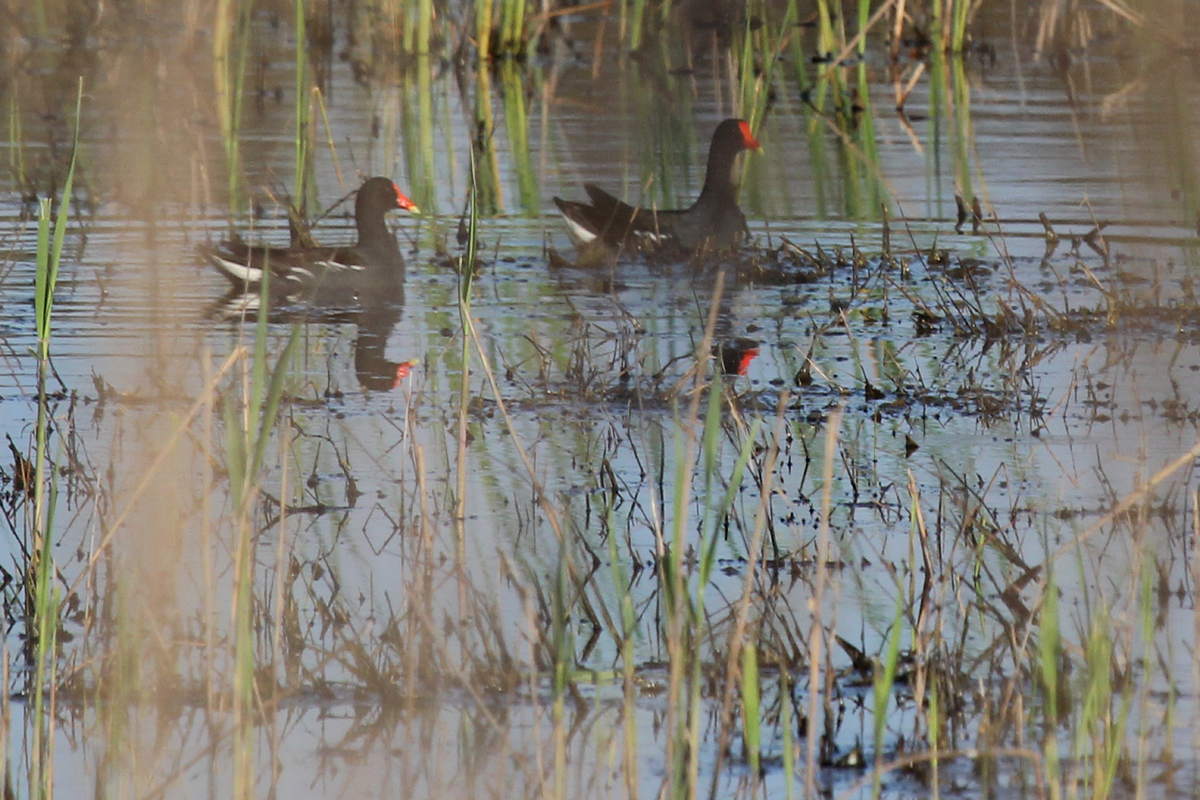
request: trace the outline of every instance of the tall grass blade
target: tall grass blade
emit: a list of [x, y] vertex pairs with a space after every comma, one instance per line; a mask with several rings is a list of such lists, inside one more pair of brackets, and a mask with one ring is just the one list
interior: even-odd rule
[[295, 68], [295, 127], [294, 142], [295, 172], [293, 194], [293, 203], [303, 217], [307, 208], [307, 192], [309, 168], [309, 156], [310, 142], [308, 72], [308, 41], [306, 31], [306, 0], [295, 0], [295, 31], [296, 45]]
[[478, 207], [478, 214], [493, 215], [502, 205], [500, 176], [494, 136], [495, 126], [491, 94], [491, 71], [486, 68], [479, 68], [476, 76], [475, 109], [475, 129], [473, 138], [472, 207]]
[[559, 545], [558, 567], [552, 595], [553, 700], [552, 719], [554, 734], [554, 798], [566, 798], [567, 759], [566, 732], [564, 722], [565, 698], [568, 682], [568, 672], [573, 668], [573, 659], [569, 621], [568, 597], [571, 592], [569, 561], [567, 553], [567, 542], [564, 538]]
[[240, 137], [243, 92], [248, 54], [252, 0], [217, 0], [212, 46], [217, 109], [226, 159], [229, 201], [231, 210], [241, 206], [240, 182], [241, 178]]
[[629, 45], [630, 49], [635, 51], [641, 48], [643, 36], [643, 28], [645, 16], [646, 4], [647, 0], [633, 0], [632, 7], [629, 18]]
[[795, 777], [795, 748], [793, 738], [793, 712], [790, 675], [789, 670], [786, 664], [781, 664], [779, 672], [780, 687], [779, 685], [781, 716], [780, 722], [782, 745], [782, 756], [785, 784], [785, 800], [792, 800], [794, 795]]
[[1061, 643], [1059, 628], [1058, 591], [1054, 573], [1049, 571], [1045, 585], [1039, 639], [1039, 661], [1045, 705], [1045, 730], [1043, 740], [1043, 753], [1047, 780], [1052, 800], [1059, 800], [1061, 793], [1058, 741], [1058, 706], [1059, 674], [1058, 665]]
[[465, 543], [466, 533], [467, 449], [468, 417], [470, 398], [470, 339], [469, 335], [471, 296], [477, 247], [478, 207], [478, 189], [475, 157], [473, 149], [470, 164], [470, 188], [468, 202], [468, 222], [466, 250], [459, 263], [458, 273], [459, 289], [457, 298], [462, 336], [461, 359], [461, 375], [457, 445], [457, 476], [454, 515], [455, 545], [459, 568], [459, 607], [462, 614], [467, 614], [467, 593], [463, 572], [466, 558]]
[[233, 796], [239, 800], [254, 797], [254, 754], [255, 722], [254, 707], [258, 690], [255, 679], [254, 576], [253, 537], [251, 529], [252, 507], [259, 490], [259, 477], [278, 416], [285, 380], [300, 339], [300, 326], [293, 328], [288, 342], [267, 378], [267, 326], [270, 304], [270, 264], [264, 266], [253, 354], [248, 374], [243, 370], [243, 407], [239, 416], [231, 400], [226, 400], [227, 464], [235, 506], [234, 583], [232, 600], [233, 642]]
[[60, 266], [77, 159], [82, 100], [82, 78], [78, 86], [71, 160], [51, 232], [51, 200], [45, 197], [39, 203], [35, 285], [35, 318], [38, 340], [36, 451], [34, 478], [34, 509], [33, 542], [25, 545], [30, 558], [25, 578], [27, 621], [27, 634], [36, 648], [34, 701], [33, 708], [34, 734], [31, 758], [30, 789], [39, 797], [51, 797], [52, 791], [53, 759], [52, 715], [47, 714], [45, 690], [55, 682], [60, 592], [54, 580], [53, 535], [54, 515], [58, 496], [57, 469], [48, 469], [46, 452], [49, 432], [49, 412], [46, 385], [49, 367], [53, 304]]
[[419, 56], [426, 56], [430, 54], [432, 41], [433, 0], [417, 0], [416, 51]]
[[500, 70], [507, 131], [513, 157], [522, 208], [526, 215], [535, 215], [540, 209], [537, 174], [535, 170], [529, 144], [529, 121], [524, 88], [522, 84], [523, 69], [517, 61], [510, 60], [503, 63]]
[[500, 51], [503, 55], [510, 56], [520, 55], [524, 48], [525, 6], [526, 0], [501, 0], [501, 34]]
[[275, 427], [283, 391], [283, 386], [300, 343], [301, 326], [295, 325], [285, 347], [271, 374], [262, 410], [259, 434], [256, 439], [254, 455], [250, 465], [251, 474], [257, 474], [262, 468], [270, 439], [270, 431]]
[[904, 618], [904, 606], [901, 596], [898, 592], [895, 610], [888, 638], [888, 647], [883, 663], [876, 666], [873, 681], [874, 775], [873, 780], [874, 796], [879, 797], [881, 792], [884, 737], [888, 716], [887, 711], [894, 683], [899, 656], [899, 646]]
[[742, 647], [742, 690], [744, 729], [746, 753], [752, 774], [756, 781], [760, 768], [761, 743], [760, 694], [760, 678], [757, 657], [757, 647], [752, 640]]
[[475, 32], [477, 47], [477, 55], [481, 72], [487, 70], [482, 64], [492, 58], [491, 48], [492, 22], [493, 16], [493, 0], [477, 0], [474, 4], [475, 12]]
[[8, 140], [10, 144], [9, 160], [10, 168], [17, 185], [24, 188], [27, 184], [27, 179], [25, 167], [24, 138], [23, 139], [21, 110], [18, 101], [19, 93], [14, 87], [10, 87], [8, 109], [9, 122], [8, 131]]
[[617, 550], [617, 537], [615, 533], [615, 486], [613, 490], [604, 495], [604, 516], [613, 585], [621, 604], [621, 631], [620, 648], [624, 681], [624, 740], [622, 769], [627, 796], [632, 800], [637, 799], [637, 779], [638, 742], [635, 708], [636, 698], [634, 636], [636, 629], [636, 620], [633, 602], [620, 557]]

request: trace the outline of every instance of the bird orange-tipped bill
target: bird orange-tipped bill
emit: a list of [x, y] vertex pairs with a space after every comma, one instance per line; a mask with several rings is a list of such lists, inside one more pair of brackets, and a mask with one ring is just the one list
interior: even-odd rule
[[420, 213], [420, 210], [416, 203], [402, 193], [399, 187], [393, 184], [397, 197], [397, 203], [399, 208], [406, 210], [412, 213]]
[[757, 150], [761, 150], [761, 145], [752, 133], [749, 123], [745, 121], [741, 121], [739, 126], [743, 137], [743, 147], [747, 149]]

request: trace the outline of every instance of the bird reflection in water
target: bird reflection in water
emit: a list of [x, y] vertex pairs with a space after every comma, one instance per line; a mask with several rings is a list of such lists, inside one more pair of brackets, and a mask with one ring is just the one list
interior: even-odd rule
[[[337, 296], [322, 298], [338, 302], [302, 303], [282, 299], [273, 301], [268, 313], [268, 322], [272, 324], [296, 324], [355, 325], [354, 364], [357, 381], [362, 389], [370, 391], [389, 391], [398, 387], [420, 361], [416, 358], [399, 362], [388, 359], [386, 353], [388, 341], [404, 311], [405, 295], [402, 285], [388, 291], [377, 291], [359, 296]], [[215, 319], [255, 319], [261, 304], [260, 294], [231, 290], [208, 310], [208, 317]]]

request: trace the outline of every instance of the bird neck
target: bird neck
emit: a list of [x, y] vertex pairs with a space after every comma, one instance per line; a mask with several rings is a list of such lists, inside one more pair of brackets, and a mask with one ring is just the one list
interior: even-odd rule
[[390, 241], [394, 242], [394, 238], [382, 215], [366, 214], [356, 216], [356, 223], [358, 235], [359, 244], [372, 244]]
[[736, 203], [738, 191], [738, 175], [736, 167], [736, 159], [740, 150], [732, 150], [725, 148], [717, 147], [710, 150], [706, 172], [705, 182], [699, 199], [705, 202], [730, 201]]

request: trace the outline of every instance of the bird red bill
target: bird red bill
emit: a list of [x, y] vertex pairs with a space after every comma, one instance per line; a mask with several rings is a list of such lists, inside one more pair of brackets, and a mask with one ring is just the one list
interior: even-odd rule
[[761, 145], [753, 135], [751, 131], [749, 123], [745, 121], [741, 121], [739, 125], [743, 136], [743, 146], [748, 149], [756, 150], [761, 149]]
[[420, 210], [416, 203], [402, 193], [399, 187], [393, 184], [397, 197], [397, 203], [399, 208], [406, 210], [412, 213], [420, 213]]
[[759, 348], [751, 348], [741, 352], [737, 371], [737, 375], [742, 376], [746, 376], [750, 364], [759, 353]]

